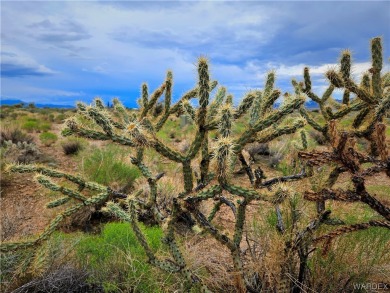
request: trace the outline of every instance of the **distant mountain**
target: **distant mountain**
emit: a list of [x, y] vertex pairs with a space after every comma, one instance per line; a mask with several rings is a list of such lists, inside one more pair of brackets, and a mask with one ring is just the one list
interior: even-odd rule
[[[50, 104], [46, 104], [34, 103], [35, 107], [40, 108], [74, 108], [74, 106], [68, 105], [62, 105]], [[0, 102], [1, 105], [10, 105], [23, 104], [26, 106], [30, 103], [26, 102], [25, 102], [21, 100], [7, 99], [1, 99]]]
[[[67, 105], [46, 104], [35, 103], [34, 103], [37, 108], [75, 108], [75, 106]], [[14, 105], [23, 103], [26, 107], [29, 103], [25, 102], [21, 100], [7, 99], [1, 99], [0, 104], [3, 105]], [[312, 100], [308, 100], [305, 102], [305, 106], [310, 109], [317, 109], [319, 108], [318, 104], [312, 101]], [[129, 105], [125, 104], [126, 107], [134, 109], [136, 109], [139, 107], [134, 107], [134, 105]], [[274, 107], [278, 107], [280, 103], [281, 102], [277, 103], [279, 102], [275, 103]]]
[[311, 100], [307, 100], [305, 103], [305, 106], [310, 109], [318, 109], [319, 107], [319, 105], [315, 102]]
[[1, 99], [0, 101], [1, 105], [14, 105], [22, 103], [26, 103], [21, 100], [3, 99], [5, 100]]

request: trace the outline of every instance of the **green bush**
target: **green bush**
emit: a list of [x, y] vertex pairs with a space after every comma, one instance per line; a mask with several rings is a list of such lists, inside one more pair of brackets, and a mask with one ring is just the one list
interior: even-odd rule
[[125, 160], [128, 156], [128, 152], [124, 152], [122, 148], [115, 145], [109, 145], [103, 149], [95, 148], [87, 157], [83, 159], [82, 166], [83, 171], [90, 180], [98, 183], [107, 185], [116, 184], [124, 191], [128, 190], [132, 185], [133, 181], [140, 176], [140, 171], [134, 166], [129, 163], [126, 163]]
[[54, 122], [59, 123], [57, 124], [63, 123], [66, 118], [65, 114], [61, 113], [59, 114], [54, 118]]
[[[160, 284], [162, 279], [159, 281], [158, 274], [152, 266], [146, 262], [146, 256], [143, 249], [139, 244], [133, 231], [129, 223], [110, 223], [105, 225], [101, 235], [97, 236], [92, 235], [83, 237], [76, 248], [76, 260], [91, 273], [91, 282], [103, 284], [106, 292], [161, 292]], [[163, 235], [162, 230], [157, 227], [146, 227], [141, 224], [141, 229], [145, 234], [148, 242], [154, 251], [160, 249], [160, 240]]]
[[39, 130], [45, 132], [49, 131], [51, 128], [51, 124], [47, 123], [43, 123], [39, 125]]
[[45, 146], [49, 146], [56, 142], [58, 138], [56, 134], [49, 132], [42, 132], [39, 137], [41, 141]]
[[29, 120], [27, 121], [23, 124], [22, 125], [21, 127], [22, 129], [28, 131], [26, 132], [31, 132], [35, 131], [39, 129], [39, 125], [37, 121], [33, 121]]

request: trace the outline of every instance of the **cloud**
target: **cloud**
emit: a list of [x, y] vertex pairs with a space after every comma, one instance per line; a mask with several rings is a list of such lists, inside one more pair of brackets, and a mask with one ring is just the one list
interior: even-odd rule
[[32, 28], [36, 39], [45, 43], [48, 43], [56, 47], [65, 49], [73, 52], [74, 53], [80, 52], [82, 50], [86, 47], [72, 45], [74, 44], [71, 43], [90, 39], [92, 37], [87, 31], [85, 27], [81, 24], [77, 22], [70, 20], [66, 20], [58, 21], [54, 22], [48, 19], [46, 19], [39, 22], [32, 23], [26, 27]]
[[[303, 69], [308, 66], [311, 76], [324, 76], [327, 71], [331, 69], [339, 70], [340, 65], [336, 63], [331, 63], [318, 65], [314, 65], [300, 64], [289, 66], [284, 64], [272, 63], [268, 63], [266, 66], [267, 68], [275, 70], [278, 76], [293, 77], [303, 77]], [[357, 78], [361, 77], [365, 73], [373, 66], [370, 62], [354, 62], [351, 67], [351, 73], [352, 77]], [[388, 64], [384, 66], [384, 71], [389, 71], [390, 67]]]
[[[291, 90], [291, 78], [303, 79], [303, 66], [310, 66], [314, 86], [326, 86], [324, 74], [328, 67], [334, 66], [342, 49], [349, 47], [353, 52], [353, 59], [357, 62], [353, 68], [353, 74], [359, 74], [369, 68], [369, 39], [381, 34], [386, 42], [390, 37], [387, 12], [390, 4], [381, 2], [315, 3], [306, 2], [224, 1], [150, 1], [54, 1], [49, 4], [45, 2], [7, 1], [2, 4], [2, 42], [14, 49], [1, 50], [9, 54], [8, 59], [20, 59], [28, 49], [29, 61], [4, 63], [9, 75], [24, 76], [24, 79], [8, 78], [3, 80], [3, 88], [12, 80], [20, 83], [13, 85], [15, 94], [26, 86], [49, 87], [70, 92], [86, 92], [88, 97], [96, 94], [126, 96], [129, 100], [138, 98], [140, 84], [147, 81], [152, 90], [162, 82], [168, 69], [173, 70], [174, 76], [173, 100], [197, 83], [196, 58], [204, 54], [210, 61], [211, 77], [227, 87], [229, 92], [240, 98], [248, 89], [263, 87], [267, 71], [275, 68], [277, 75], [277, 85], [284, 91]], [[55, 74], [51, 68], [61, 68], [61, 74]], [[38, 79], [34, 75], [43, 77]]]
[[52, 75], [56, 72], [38, 63], [30, 57], [25, 56], [21, 56], [15, 53], [5, 51], [1, 53], [2, 58], [1, 59], [1, 73], [2, 77], [13, 77], [36, 76], [43, 76]]

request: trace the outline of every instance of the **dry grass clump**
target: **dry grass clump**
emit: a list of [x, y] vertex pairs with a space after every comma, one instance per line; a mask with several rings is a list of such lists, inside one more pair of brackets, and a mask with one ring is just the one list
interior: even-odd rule
[[0, 145], [4, 145], [6, 141], [16, 144], [19, 142], [22, 143], [24, 142], [28, 143], [32, 143], [34, 142], [34, 138], [30, 135], [26, 133], [19, 129], [20, 128], [7, 126], [6, 127], [2, 127], [0, 131]]

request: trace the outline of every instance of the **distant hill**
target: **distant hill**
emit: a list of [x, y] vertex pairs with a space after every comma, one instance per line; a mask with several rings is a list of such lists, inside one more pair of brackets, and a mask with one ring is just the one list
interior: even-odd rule
[[307, 100], [305, 103], [305, 106], [310, 109], [318, 109], [319, 107], [319, 105], [315, 102], [311, 100]]
[[[46, 104], [34, 103], [34, 105], [38, 108], [74, 108], [74, 106], [68, 105], [62, 105], [50, 104]], [[1, 105], [10, 105], [23, 104], [26, 106], [30, 103], [26, 102], [25, 102], [21, 100], [7, 99], [1, 99], [0, 102]]]
[[[71, 108], [75, 108], [75, 106], [67, 105], [66, 105], [46, 104], [34, 103], [37, 108], [66, 108], [64, 109]], [[21, 100], [11, 99], [1, 99], [0, 101], [0, 105], [14, 105], [23, 103], [26, 107], [29, 103], [25, 102]], [[305, 106], [310, 109], [317, 109], [319, 108], [318, 104], [312, 101], [313, 100], [309, 100], [305, 102]], [[130, 105], [132, 106], [130, 107], [127, 105], [124, 106], [135, 109], [134, 105]], [[275, 107], [280, 106], [276, 102]]]

